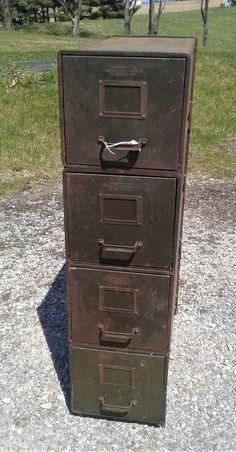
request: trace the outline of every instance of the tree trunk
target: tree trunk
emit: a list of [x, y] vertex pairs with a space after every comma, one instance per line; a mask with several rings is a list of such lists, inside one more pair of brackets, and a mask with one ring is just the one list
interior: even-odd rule
[[42, 21], [44, 24], [45, 20], [45, 12], [44, 7], [41, 7], [41, 13]]
[[3, 24], [6, 29], [12, 30], [14, 29], [13, 26], [12, 20], [11, 13], [9, 5], [8, 0], [0, 0], [0, 8], [2, 13], [3, 19]]
[[124, 25], [124, 33], [126, 36], [130, 35], [130, 22], [125, 22]]
[[202, 45], [205, 46], [206, 46], [207, 42], [208, 34], [208, 25], [206, 24], [204, 24], [203, 38]]
[[18, 15], [18, 23], [19, 25], [23, 25], [24, 23], [24, 19], [22, 18], [21, 11], [19, 5], [19, 4], [17, 1], [16, 8]]
[[153, 24], [154, 20], [154, 8], [155, 4], [154, 0], [149, 0], [149, 17], [148, 30], [148, 34], [150, 35], [154, 34]]
[[124, 23], [124, 34], [127, 35], [125, 36], [130, 35], [130, 17], [129, 4], [129, 0], [125, 0], [125, 6]]
[[57, 22], [58, 21], [57, 18], [57, 14], [56, 7], [54, 4], [53, 8], [54, 14], [54, 21]]
[[154, 32], [155, 35], [158, 35], [159, 31], [160, 25], [161, 14], [158, 14], [155, 21]]
[[162, 12], [162, 10], [160, 6], [161, 4], [161, 0], [159, 2], [159, 4], [158, 11], [154, 21], [153, 30], [154, 34], [158, 35], [157, 34], [159, 33], [160, 23], [161, 16]]
[[74, 16], [72, 20], [73, 24], [73, 34], [76, 38], [77, 37], [79, 36], [79, 32], [80, 18], [82, 7], [82, 0], [78, 0], [77, 9], [75, 11]]
[[149, 25], [148, 34], [151, 35], [157, 35], [159, 32], [161, 16], [167, 2], [167, 0], [159, 0], [158, 5], [158, 10], [156, 16], [155, 15], [154, 7], [155, 5], [155, 0], [149, 0]]
[[159, 0], [158, 6], [158, 10], [157, 14], [155, 18], [154, 28], [154, 32], [157, 36], [159, 32], [161, 16], [166, 4], [167, 0]]
[[203, 23], [203, 36], [202, 45], [205, 47], [207, 43], [208, 33], [208, 10], [209, 0], [201, 0], [201, 12]]

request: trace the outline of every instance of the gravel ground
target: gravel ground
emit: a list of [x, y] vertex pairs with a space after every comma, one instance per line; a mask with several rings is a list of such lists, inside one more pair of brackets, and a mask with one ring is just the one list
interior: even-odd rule
[[35, 71], [40, 72], [49, 70], [54, 69], [56, 70], [57, 68], [57, 64], [56, 60], [49, 60], [45, 61], [37, 60], [30, 60], [26, 61], [19, 61], [14, 63], [17, 64]]
[[[15, 65], [33, 70], [37, 72], [42, 72], [47, 71], [53, 69], [57, 69], [57, 64], [56, 60], [45, 60], [47, 61], [39, 60], [27, 60], [25, 61], [15, 61], [7, 62], [8, 66], [10, 63], [10, 65], [15, 66]], [[6, 65], [6, 61], [1, 61], [0, 59], [0, 65]]]
[[64, 258], [63, 214], [60, 187], [48, 188], [26, 191], [16, 198], [6, 197], [1, 200], [2, 298], [0, 309], [1, 333], [1, 349], [0, 390], [1, 394], [0, 439], [0, 450], [9, 451], [130, 451], [236, 451], [236, 434], [234, 420], [234, 400], [235, 354], [234, 350], [235, 306], [233, 277], [235, 279], [235, 237], [234, 232], [235, 218], [233, 194], [236, 189], [233, 180], [223, 181], [199, 177], [189, 178], [185, 215], [179, 303], [179, 312], [175, 319], [169, 375], [167, 415], [166, 427], [162, 428], [69, 415], [65, 303], [63, 266]]

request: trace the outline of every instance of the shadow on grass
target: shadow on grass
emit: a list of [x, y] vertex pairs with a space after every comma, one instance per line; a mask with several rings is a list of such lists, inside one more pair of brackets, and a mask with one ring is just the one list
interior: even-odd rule
[[[64, 36], [73, 38], [72, 26], [71, 22], [62, 22], [60, 23], [48, 23], [40, 24], [36, 23], [26, 24], [23, 26], [16, 26], [16, 31], [21, 31], [33, 34], [53, 36], [61, 38], [66, 37]], [[79, 37], [86, 38], [97, 37], [98, 33], [97, 29], [92, 30], [82, 29], [83, 25], [85, 24], [81, 21], [82, 26], [80, 26], [80, 33]], [[88, 24], [88, 21], [86, 21], [85, 28]]]
[[80, 33], [80, 37], [85, 38], [96, 37], [96, 34], [98, 34], [94, 31], [85, 30], [81, 30]]
[[69, 377], [68, 345], [67, 340], [67, 317], [65, 297], [65, 266], [63, 266], [57, 275], [53, 283], [46, 296], [43, 300], [41, 304], [37, 309], [38, 314], [44, 333], [51, 356], [65, 399], [68, 410], [70, 411]]

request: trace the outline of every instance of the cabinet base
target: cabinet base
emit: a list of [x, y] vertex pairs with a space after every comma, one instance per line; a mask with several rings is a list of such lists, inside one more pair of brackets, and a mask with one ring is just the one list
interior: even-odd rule
[[124, 420], [157, 425], [163, 425], [165, 421], [166, 389], [166, 384], [168, 357], [150, 356], [138, 354], [132, 354], [91, 349], [70, 347], [71, 402], [73, 414], [87, 415], [125, 421]]

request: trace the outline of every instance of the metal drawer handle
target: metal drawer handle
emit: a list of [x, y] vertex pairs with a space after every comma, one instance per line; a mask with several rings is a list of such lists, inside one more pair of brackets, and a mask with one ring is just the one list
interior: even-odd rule
[[114, 153], [112, 149], [112, 148], [127, 147], [128, 147], [130, 151], [136, 151], [140, 152], [142, 148], [146, 146], [148, 142], [149, 141], [145, 138], [140, 138], [137, 142], [135, 139], [128, 141], [122, 141], [114, 143], [108, 143], [105, 138], [104, 136], [98, 136], [97, 139], [97, 143], [104, 146], [106, 150], [108, 150], [111, 154], [116, 155], [115, 151]]
[[142, 248], [143, 247], [143, 243], [140, 241], [134, 242], [136, 243], [132, 246], [124, 246], [108, 244], [105, 243], [104, 239], [100, 239], [99, 238], [98, 243], [104, 251], [122, 253], [135, 253], [137, 250]]
[[123, 333], [119, 332], [105, 331], [104, 329], [104, 325], [102, 324], [97, 324], [98, 328], [102, 331], [100, 333], [102, 342], [103, 341], [110, 342], [117, 342], [125, 344], [129, 341], [130, 341], [132, 337], [140, 332], [139, 328], [135, 327], [133, 328], [131, 333]]
[[135, 400], [131, 400], [128, 406], [120, 406], [107, 404], [106, 405], [104, 396], [100, 396], [99, 395], [98, 400], [101, 401], [101, 411], [111, 413], [121, 414], [129, 412], [131, 408], [137, 404], [137, 401]]

